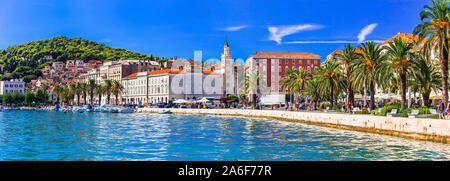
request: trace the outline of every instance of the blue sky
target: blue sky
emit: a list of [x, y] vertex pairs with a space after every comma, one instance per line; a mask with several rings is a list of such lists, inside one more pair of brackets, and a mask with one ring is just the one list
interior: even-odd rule
[[210, 58], [220, 58], [226, 36], [228, 36], [231, 54], [236, 58], [246, 59], [255, 52], [310, 52], [322, 56], [322, 60], [331, 52], [344, 46], [341, 42], [348, 42], [359, 44], [358, 41], [374, 40], [383, 41], [401, 32], [411, 33], [413, 28], [420, 22], [419, 13], [425, 4], [430, 4], [429, 0], [324, 0], [266, 0], [262, 1], [238, 0], [164, 0], [136, 1], [102, 0], [97, 1], [69, 0], [0, 0], [0, 49], [5, 49], [9, 46], [62, 35], [70, 37], [79, 37], [103, 43], [110, 46], [162, 57], [194, 58], [194, 50], [203, 50], [203, 60]]

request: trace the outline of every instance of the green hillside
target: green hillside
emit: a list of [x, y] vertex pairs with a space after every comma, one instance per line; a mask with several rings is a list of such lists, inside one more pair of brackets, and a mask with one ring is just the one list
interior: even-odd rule
[[39, 60], [46, 55], [51, 55], [55, 61], [78, 60], [119, 60], [120, 58], [146, 60], [156, 60], [160, 58], [150, 55], [146, 55], [129, 51], [124, 49], [117, 48], [113, 48], [103, 44], [79, 38], [70, 38], [62, 36], [54, 37], [55, 38], [29, 42], [21, 45], [10, 46], [5, 50], [0, 50], [0, 79], [4, 80], [14, 78], [24, 78], [28, 81], [41, 75], [39, 69], [41, 64]]

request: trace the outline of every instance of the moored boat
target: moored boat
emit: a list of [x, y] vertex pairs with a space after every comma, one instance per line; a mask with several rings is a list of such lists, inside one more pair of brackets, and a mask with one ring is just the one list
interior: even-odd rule
[[169, 110], [164, 110], [158, 113], [159, 114], [171, 114], [171, 111]]
[[122, 107], [118, 109], [118, 113], [133, 113], [134, 111], [134, 109], [126, 107]]

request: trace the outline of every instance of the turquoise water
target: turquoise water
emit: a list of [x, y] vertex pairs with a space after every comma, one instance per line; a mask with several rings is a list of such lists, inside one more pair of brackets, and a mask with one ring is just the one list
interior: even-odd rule
[[254, 119], [235, 117], [227, 117], [188, 115], [169, 115], [147, 114], [71, 113], [36, 111], [12, 111], [8, 112], [0, 112], [0, 160], [399, 160], [450, 160], [450, 145], [437, 143], [418, 141], [388, 136], [328, 128], [303, 124], [264, 119]]

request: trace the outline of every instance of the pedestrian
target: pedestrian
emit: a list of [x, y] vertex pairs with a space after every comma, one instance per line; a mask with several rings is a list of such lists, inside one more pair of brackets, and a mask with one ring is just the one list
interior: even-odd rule
[[351, 102], [348, 102], [348, 110], [351, 115], [352, 113], [352, 107]]
[[444, 117], [444, 106], [443, 102], [440, 102], [440, 103], [437, 108], [438, 108], [439, 114], [439, 119], [443, 119]]
[[447, 114], [447, 115], [446, 119], [450, 119], [450, 101], [447, 105], [447, 109], [445, 113]]

